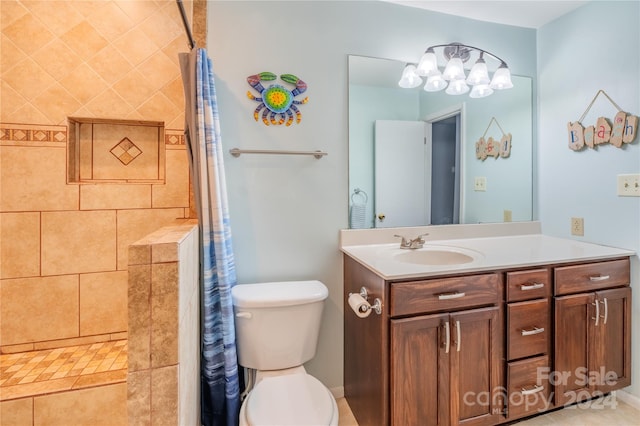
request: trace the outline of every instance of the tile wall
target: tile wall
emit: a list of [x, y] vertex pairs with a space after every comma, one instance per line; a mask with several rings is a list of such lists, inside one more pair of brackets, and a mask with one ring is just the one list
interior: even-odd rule
[[197, 221], [187, 221], [162, 228], [130, 246], [129, 253], [129, 316], [128, 387], [128, 413], [129, 425], [196, 425], [199, 419], [199, 324], [200, 320], [198, 243], [199, 239]]
[[[2, 0], [0, 4], [0, 253], [0, 351], [6, 353], [126, 338], [127, 327], [128, 245], [175, 219], [189, 217], [189, 183], [187, 158], [182, 135], [184, 103], [177, 53], [189, 50], [179, 13], [174, 0], [22, 1]], [[165, 184], [102, 183], [98, 184], [67, 184], [68, 116], [106, 119], [162, 121], [165, 128]], [[126, 167], [139, 167], [134, 160]]]

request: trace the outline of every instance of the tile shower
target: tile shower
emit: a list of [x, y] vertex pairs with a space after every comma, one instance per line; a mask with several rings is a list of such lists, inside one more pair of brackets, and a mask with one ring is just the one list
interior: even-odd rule
[[[70, 401], [50, 381], [57, 381], [92, 399], [104, 400], [126, 421], [126, 407], [114, 403], [126, 398], [127, 365], [119, 362], [127, 352], [128, 322], [128, 245], [178, 218], [189, 217], [189, 182], [187, 158], [182, 134], [184, 102], [177, 54], [188, 49], [175, 1], [1, 1], [0, 26], [2, 30], [0, 120], [0, 351], [2, 359], [0, 382], [0, 407], [3, 423], [10, 420], [9, 414], [41, 408], [40, 419], [52, 413], [52, 404], [63, 411]], [[121, 123], [152, 122], [163, 125], [158, 138], [151, 143], [132, 127], [103, 146], [96, 137], [78, 142], [93, 150], [87, 160], [77, 161], [69, 147], [74, 138], [73, 121], [69, 117]], [[101, 179], [73, 179], [77, 164]], [[19, 397], [43, 392], [47, 397], [25, 398]], [[92, 387], [92, 382], [99, 379], [101, 387]]]

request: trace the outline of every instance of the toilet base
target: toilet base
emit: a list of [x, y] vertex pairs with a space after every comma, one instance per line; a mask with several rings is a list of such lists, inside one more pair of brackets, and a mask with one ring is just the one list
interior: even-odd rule
[[[269, 380], [270, 377], [276, 377], [286, 375], [303, 374], [307, 374], [305, 368], [301, 366], [290, 369], [274, 371], [257, 371], [255, 386], [263, 380]], [[247, 414], [247, 406], [253, 392], [253, 390], [251, 390], [242, 403], [239, 416], [239, 426], [261, 426], [259, 425], [254, 425], [249, 422]], [[325, 426], [337, 426], [338, 424], [339, 416], [337, 403], [334, 397], [329, 390], [325, 388], [332, 405], [332, 416], [330, 422]], [[308, 425], [311, 426], [322, 426], [320, 425]], [[302, 424], [296, 426], [307, 426]]]

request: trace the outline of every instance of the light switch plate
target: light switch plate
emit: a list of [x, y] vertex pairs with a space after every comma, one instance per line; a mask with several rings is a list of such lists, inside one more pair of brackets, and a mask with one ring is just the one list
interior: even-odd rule
[[617, 195], [619, 196], [640, 197], [640, 174], [621, 174], [617, 176]]
[[474, 182], [474, 191], [486, 191], [487, 184], [486, 177], [475, 177]]
[[510, 210], [505, 209], [503, 212], [503, 221], [506, 222], [511, 222], [512, 220], [512, 211]]

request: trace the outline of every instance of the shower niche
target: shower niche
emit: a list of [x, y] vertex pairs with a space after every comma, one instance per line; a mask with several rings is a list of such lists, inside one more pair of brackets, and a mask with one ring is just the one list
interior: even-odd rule
[[165, 183], [165, 133], [164, 122], [153, 121], [68, 117], [68, 183], [75, 183]]

